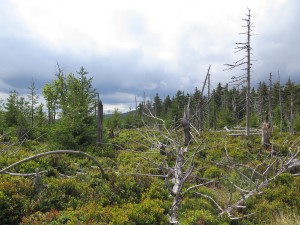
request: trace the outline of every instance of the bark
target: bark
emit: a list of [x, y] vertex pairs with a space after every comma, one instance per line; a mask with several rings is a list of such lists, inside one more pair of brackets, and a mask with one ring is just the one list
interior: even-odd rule
[[207, 108], [207, 118], [208, 126], [208, 130], [210, 130], [210, 75], [209, 73], [207, 74], [208, 78], [208, 94], [207, 99], [208, 97]]
[[270, 129], [273, 130], [273, 120], [272, 105], [272, 75], [270, 72], [269, 85], [269, 93], [268, 97], [269, 103], [269, 117]]
[[280, 78], [279, 72], [278, 70], [278, 74], [279, 90], [279, 97], [280, 113], [280, 135], [282, 135], [283, 118], [283, 114], [282, 103], [281, 91]]
[[188, 100], [188, 103], [185, 109], [184, 115], [182, 120], [182, 124], [184, 132], [184, 145], [187, 146], [188, 146], [191, 140], [190, 127], [190, 97]]
[[180, 147], [180, 149], [178, 149], [178, 153], [174, 170], [174, 184], [172, 190], [172, 192], [174, 196], [173, 203], [170, 212], [170, 221], [169, 219], [170, 224], [179, 224], [178, 217], [178, 211], [180, 204], [182, 200], [182, 195], [181, 193], [184, 182], [184, 175], [182, 170], [184, 162], [185, 162], [183, 155], [183, 151]]
[[261, 143], [264, 148], [266, 149], [270, 149], [271, 145], [270, 140], [271, 128], [269, 128], [269, 124], [266, 122], [265, 121], [262, 125]]
[[208, 69], [207, 74], [205, 78], [204, 84], [202, 88], [201, 95], [200, 93], [200, 97], [197, 107], [197, 112], [199, 113], [198, 117], [199, 115], [199, 126], [198, 126], [200, 131], [203, 130], [204, 126], [203, 124], [204, 116], [203, 99], [203, 95], [207, 80], [208, 80], [211, 64]]
[[250, 35], [251, 28], [251, 24], [250, 20], [251, 16], [250, 13], [250, 9], [248, 9], [248, 18], [246, 19], [247, 25], [247, 45], [246, 43], [247, 49], [247, 84], [246, 103], [246, 134], [247, 136], [250, 135], [250, 80], [251, 62], [250, 58], [251, 54], [250, 40], [251, 34]]
[[290, 132], [293, 136], [294, 134], [294, 96], [292, 92], [291, 96], [291, 100], [290, 111], [290, 118], [291, 116], [290, 123]]
[[216, 109], [215, 94], [215, 89], [213, 92], [213, 124], [214, 130], [215, 132], [217, 128], [216, 127]]
[[96, 143], [99, 144], [103, 142], [103, 107], [102, 100], [101, 102], [99, 98], [99, 94], [98, 92], [97, 108], [97, 138]]
[[28, 138], [28, 129], [22, 126], [18, 127], [18, 142], [22, 144], [24, 144]]

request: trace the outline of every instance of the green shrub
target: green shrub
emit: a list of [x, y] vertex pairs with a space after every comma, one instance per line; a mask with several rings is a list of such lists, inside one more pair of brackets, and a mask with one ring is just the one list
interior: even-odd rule
[[31, 192], [31, 184], [29, 180], [23, 178], [17, 177], [10, 177], [6, 175], [0, 177], [0, 218], [1, 224], [7, 224], [5, 225], [15, 224], [19, 223], [23, 215], [27, 214], [30, 210]]
[[274, 218], [274, 215], [278, 215], [280, 213], [289, 214], [292, 212], [299, 213], [300, 207], [300, 179], [294, 177], [290, 174], [286, 173], [280, 175], [271, 183], [263, 190], [263, 194], [254, 196], [246, 202], [247, 209], [252, 212], [256, 212], [255, 216], [249, 218], [249, 220], [256, 224], [271, 224]]
[[204, 178], [219, 178], [225, 174], [225, 171], [222, 169], [215, 166], [212, 166], [208, 167], [205, 171], [203, 175]]
[[91, 146], [87, 147], [84, 151], [91, 153], [94, 156], [102, 157], [115, 158], [118, 156], [118, 152], [115, 150], [113, 145], [109, 143], [105, 144], [101, 144], [98, 146]]
[[143, 193], [142, 197], [143, 199], [147, 198], [154, 199], [161, 199], [166, 201], [169, 200], [169, 192], [166, 187], [165, 183], [161, 180], [153, 178], [149, 180], [151, 180], [151, 185], [149, 189], [147, 189], [147, 191]]
[[197, 210], [195, 210], [187, 212], [184, 215], [180, 220], [182, 225], [207, 225], [205, 224], [214, 225], [228, 225], [230, 224], [218, 218], [218, 216], [213, 214], [209, 211], [200, 209]]
[[275, 182], [274, 180], [274, 185], [287, 185], [287, 187], [292, 187], [294, 183], [294, 177], [289, 173], [284, 173], [276, 177]]
[[139, 204], [129, 204], [127, 207], [129, 208], [128, 215], [129, 221], [133, 224], [150, 225], [155, 224], [159, 225], [159, 224], [163, 225], [168, 223], [168, 219], [166, 215], [165, 214], [165, 209], [163, 208], [164, 204], [161, 200], [155, 199], [157, 200], [145, 199]]

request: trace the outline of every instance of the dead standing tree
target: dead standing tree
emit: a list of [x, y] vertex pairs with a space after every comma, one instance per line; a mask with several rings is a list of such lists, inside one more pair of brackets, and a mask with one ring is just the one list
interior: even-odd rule
[[[198, 154], [203, 148], [204, 144], [199, 142], [199, 139], [195, 138], [195, 136], [201, 136], [190, 122], [189, 120], [190, 116], [190, 98], [187, 105], [185, 108], [184, 117], [182, 118], [180, 127], [170, 128], [166, 127], [165, 121], [153, 115], [150, 110], [143, 115], [147, 116], [150, 120], [156, 121], [150, 125], [145, 124], [144, 129], [139, 132], [149, 144], [149, 148], [154, 150], [155, 155], [152, 159], [148, 152], [141, 152], [142, 156], [141, 157], [157, 168], [159, 174], [147, 174], [138, 172], [133, 175], [159, 177], [164, 179], [167, 188], [173, 200], [169, 213], [169, 223], [179, 225], [178, 215], [181, 204], [185, 194], [190, 191], [213, 182], [212, 179], [197, 178], [198, 182], [191, 182], [193, 175], [196, 171], [195, 166], [195, 159]], [[158, 160], [157, 154], [161, 154]], [[194, 144], [191, 146], [192, 140]], [[157, 125], [153, 127], [153, 124]]]
[[282, 135], [283, 118], [283, 114], [282, 99], [281, 86], [280, 77], [279, 70], [278, 72], [278, 82], [279, 86], [278, 90], [279, 98], [280, 114], [280, 135]]
[[204, 128], [204, 111], [205, 107], [204, 100], [204, 90], [206, 86], [207, 80], [208, 82], [208, 96], [207, 103], [208, 125], [208, 129], [209, 129], [209, 125], [210, 117], [209, 119], [210, 110], [209, 112], [210, 94], [210, 70], [211, 66], [210, 64], [205, 78], [205, 79], [200, 96], [196, 109], [196, 113], [199, 125], [198, 123], [198, 126], [200, 131], [202, 131]]
[[184, 111], [184, 115], [182, 119], [182, 125], [184, 132], [184, 145], [187, 146], [189, 145], [191, 140], [190, 127], [190, 100], [191, 100], [189, 96], [188, 101], [187, 106], [186, 106]]
[[265, 121], [262, 125], [262, 126], [261, 143], [263, 148], [267, 149], [271, 152], [273, 151], [270, 140], [271, 132], [271, 128], [270, 128], [268, 123], [266, 122]]
[[246, 135], [249, 136], [250, 134], [250, 90], [251, 92], [250, 85], [250, 79], [252, 63], [251, 62], [251, 55], [252, 55], [251, 51], [252, 49], [250, 43], [250, 39], [252, 35], [252, 32], [253, 24], [251, 21], [251, 11], [248, 7], [248, 14], [246, 14], [246, 19], [242, 19], [246, 22], [246, 25], [241, 27], [246, 28], [246, 32], [240, 34], [246, 35], [247, 39], [246, 42], [238, 43], [236, 43], [236, 49], [235, 53], [242, 51], [245, 51], [246, 55], [232, 64], [224, 64], [229, 67], [225, 70], [231, 70], [238, 67], [242, 66], [246, 66], [241, 70], [245, 70], [246, 72], [245, 74], [238, 76], [233, 76], [232, 78], [232, 82], [230, 82], [237, 85], [241, 85], [245, 83], [246, 83]]
[[[269, 80], [269, 88], [268, 99], [269, 113], [268, 111], [269, 118], [269, 122], [271, 131], [273, 131], [273, 119], [272, 104], [272, 74], [270, 71]], [[267, 120], [266, 122], [268, 122]]]
[[98, 145], [102, 143], [103, 141], [103, 106], [102, 102], [99, 97], [99, 93], [97, 93], [97, 100], [95, 106], [95, 111], [97, 124], [96, 139], [96, 144]]

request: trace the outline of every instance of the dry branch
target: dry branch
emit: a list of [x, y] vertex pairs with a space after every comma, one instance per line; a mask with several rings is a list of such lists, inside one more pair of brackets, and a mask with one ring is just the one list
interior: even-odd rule
[[101, 173], [103, 178], [108, 179], [101, 165], [97, 159], [89, 154], [81, 151], [67, 150], [57, 150], [53, 151], [50, 151], [42, 153], [37, 154], [21, 160], [12, 164], [1, 170], [0, 169], [0, 174], [8, 172], [9, 170], [17, 166], [34, 159], [43, 157], [48, 155], [61, 154], [72, 154], [81, 155], [86, 157], [90, 159], [96, 164], [99, 169]]

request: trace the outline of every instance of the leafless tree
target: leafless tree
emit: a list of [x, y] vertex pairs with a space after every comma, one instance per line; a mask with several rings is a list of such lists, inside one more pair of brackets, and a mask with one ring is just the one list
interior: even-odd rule
[[271, 133], [271, 128], [269, 127], [269, 123], [265, 122], [262, 125], [262, 134], [261, 136], [262, 140], [261, 138], [262, 142], [261, 140], [262, 147], [266, 148], [264, 149], [269, 149], [270, 151], [272, 150], [271, 147], [270, 139]]
[[208, 80], [208, 91], [207, 96], [208, 100], [207, 109], [207, 120], [208, 126], [207, 124], [208, 130], [210, 130], [210, 105], [211, 95], [210, 91], [211, 93], [210, 88], [211, 84], [210, 79], [210, 75], [209, 70], [207, 74]]
[[251, 60], [252, 50], [250, 40], [252, 33], [253, 24], [251, 21], [251, 11], [248, 7], [248, 12], [245, 19], [243, 19], [246, 23], [246, 25], [241, 27], [246, 28], [246, 32], [240, 34], [246, 35], [246, 42], [240, 42], [236, 43], [236, 53], [241, 51], [245, 51], [246, 55], [232, 64], [224, 64], [229, 67], [225, 70], [231, 70], [238, 67], [242, 66], [246, 66], [241, 70], [245, 70], [246, 72], [245, 74], [238, 76], [233, 76], [232, 78], [232, 82], [230, 82], [237, 85], [241, 85], [245, 83], [246, 83], [246, 136], [250, 135], [250, 89], [251, 91], [250, 85], [250, 81], [251, 69], [252, 65]]
[[290, 132], [293, 136], [294, 134], [294, 94], [292, 91], [290, 98]]
[[103, 106], [102, 102], [99, 97], [99, 93], [97, 93], [97, 97], [95, 110], [96, 114], [97, 127], [96, 138], [97, 136], [96, 143], [97, 145], [102, 143], [103, 139]]
[[[205, 79], [202, 89], [201, 94], [200, 92], [200, 97], [197, 104], [196, 109], [196, 114], [199, 122], [198, 127], [200, 131], [204, 129], [204, 112], [206, 107], [207, 107], [208, 123], [208, 128], [209, 130], [209, 125], [210, 117], [209, 119], [210, 110], [209, 112], [210, 94], [210, 71], [211, 65], [209, 65]], [[207, 85], [208, 90], [207, 103], [207, 104], [205, 107], [204, 100], [204, 90]]]
[[278, 76], [279, 92], [279, 97], [280, 113], [280, 135], [282, 135], [282, 128], [283, 124], [282, 126], [283, 120], [283, 114], [282, 99], [281, 88], [280, 75], [278, 70]]
[[182, 119], [182, 125], [184, 132], [184, 145], [187, 146], [189, 145], [191, 140], [190, 125], [190, 102], [191, 98], [189, 96], [188, 101], [187, 106], [186, 106], [184, 111], [184, 115]]
[[272, 75], [270, 72], [269, 81], [269, 92], [268, 96], [269, 112], [269, 119], [270, 129], [273, 130], [273, 120], [272, 105]]
[[[199, 142], [199, 137], [200, 135], [198, 131], [189, 121], [190, 113], [190, 105], [188, 101], [180, 127], [167, 128], [165, 121], [153, 115], [150, 110], [144, 115], [155, 121], [149, 127], [146, 123], [140, 132], [140, 133], [148, 143], [150, 148], [156, 156], [160, 155], [159, 159], [149, 156], [148, 152], [141, 152], [142, 158], [157, 168], [157, 174], [152, 173], [146, 174], [141, 171], [136, 171], [134, 175], [158, 177], [164, 179], [166, 187], [173, 199], [173, 202], [169, 212], [169, 224], [180, 224], [178, 218], [178, 211], [181, 205], [182, 200], [187, 193], [202, 186], [207, 185], [214, 181], [211, 179], [206, 179], [197, 177], [197, 182], [192, 182], [195, 177], [195, 160], [199, 152], [204, 149], [204, 144]], [[156, 123], [156, 127], [152, 125]]]
[[[232, 184], [229, 193], [228, 202], [220, 204], [217, 200], [198, 192], [199, 195], [208, 199], [220, 210], [220, 216], [227, 215], [230, 219], [235, 220], [253, 215], [255, 213], [251, 213], [247, 215], [242, 215], [238, 213], [239, 209], [244, 209], [246, 208], [245, 204], [246, 200], [258, 194], [263, 194], [264, 188], [274, 181], [277, 177], [284, 173], [288, 173], [295, 168], [300, 166], [300, 162], [299, 158], [300, 152], [300, 138], [297, 138], [289, 148], [289, 153], [283, 156], [267, 154], [260, 162], [259, 160], [255, 163], [245, 164], [236, 162], [228, 153], [226, 146], [225, 147], [225, 151], [226, 157], [220, 162], [215, 162], [220, 166], [225, 168], [232, 173], [236, 174], [238, 177], [238, 182], [230, 177], [227, 180]], [[300, 173], [291, 175], [295, 176], [300, 176]], [[234, 194], [241, 196], [233, 198]]]

